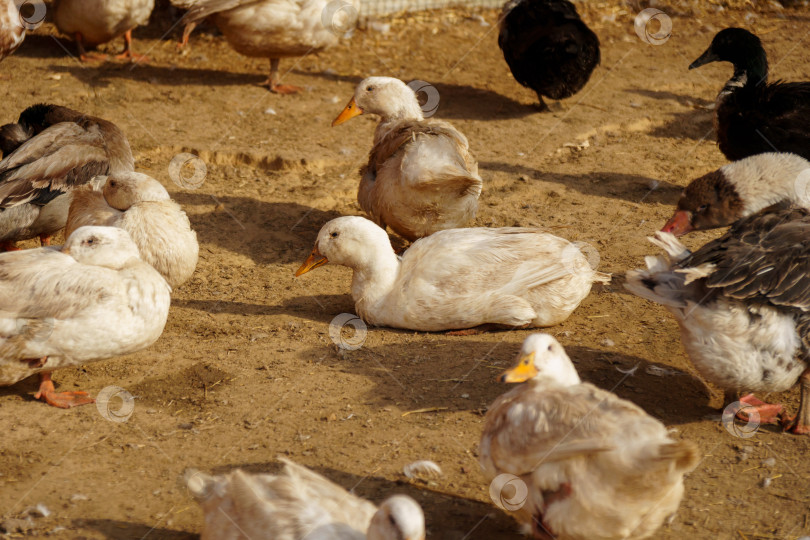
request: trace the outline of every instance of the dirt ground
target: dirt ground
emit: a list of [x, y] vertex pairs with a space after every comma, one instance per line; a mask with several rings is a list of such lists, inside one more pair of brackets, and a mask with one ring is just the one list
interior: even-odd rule
[[[156, 11], [151, 26], [135, 31], [135, 49], [152, 57], [149, 64], [82, 65], [71, 56], [75, 48], [47, 22], [0, 66], [0, 122], [12, 122], [25, 107], [42, 101], [61, 104], [115, 121], [128, 134], [139, 170], [159, 178], [188, 213], [201, 241], [201, 259], [194, 278], [177, 290], [164, 334], [155, 345], [140, 353], [55, 373], [58, 389], [83, 389], [94, 395], [114, 384], [136, 397], [128, 422], [108, 421], [94, 405], [63, 412], [33, 400], [35, 377], [0, 390], [0, 512], [9, 537], [190, 539], [201, 532], [202, 514], [179, 479], [187, 466], [220, 473], [239, 466], [250, 471], [277, 471], [276, 456], [285, 455], [377, 502], [395, 491], [412, 495], [425, 509], [429, 539], [520, 539], [515, 522], [492, 505], [477, 463], [477, 446], [486, 406], [507, 389], [494, 378], [510, 364], [528, 330], [461, 337], [371, 328], [361, 349], [341, 352], [329, 339], [328, 324], [337, 314], [353, 312], [348, 268], [326, 266], [296, 280], [292, 273], [308, 255], [321, 224], [336, 216], [361, 213], [355, 199], [359, 167], [366, 157], [376, 119], [363, 116], [336, 128], [329, 127], [361, 78], [375, 74], [430, 81], [441, 94], [437, 117], [451, 121], [468, 136], [485, 181], [476, 226], [543, 226], [566, 238], [589, 243], [599, 255], [599, 269], [615, 275], [612, 285], [598, 286], [566, 323], [549, 329], [566, 347], [583, 378], [633, 401], [699, 446], [705, 457], [686, 481], [686, 495], [675, 519], [656, 534], [655, 539], [795, 539], [810, 534], [810, 438], [787, 435], [764, 425], [752, 438], [733, 437], [717, 419], [722, 392], [701, 380], [682, 349], [675, 321], [662, 308], [627, 294], [622, 286], [624, 270], [643, 265], [643, 256], [657, 252], [645, 239], [669, 217], [682, 185], [726, 162], [713, 141], [711, 103], [732, 70], [728, 64], [686, 70], [723, 26], [745, 26], [763, 37], [774, 79], [810, 80], [807, 51], [809, 14], [806, 9], [714, 10], [661, 5], [673, 20], [673, 36], [656, 47], [638, 39], [631, 24], [637, 10], [614, 2], [588, 4], [581, 12], [602, 43], [602, 62], [582, 92], [540, 113], [533, 93], [515, 83], [497, 48], [496, 11], [456, 10], [385, 19], [391, 30], [359, 29], [334, 50], [283, 62], [284, 81], [306, 89], [296, 96], [277, 96], [256, 85], [267, 76], [267, 61], [238, 56], [211, 27], [194, 33], [187, 53], [175, 51], [172, 12]], [[167, 170], [171, 158], [184, 150], [201, 155], [208, 173], [200, 187], [173, 184]], [[431, 483], [405, 479], [402, 466], [419, 459], [436, 460], [445, 474]], [[796, 410], [799, 391], [768, 396]], [[47, 507], [50, 516], [20, 519], [39, 502]], [[694, 248], [716, 235], [704, 232], [685, 239]]]

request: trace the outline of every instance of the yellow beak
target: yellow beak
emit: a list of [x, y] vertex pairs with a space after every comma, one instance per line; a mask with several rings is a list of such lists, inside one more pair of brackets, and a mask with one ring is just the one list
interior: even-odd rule
[[500, 382], [511, 383], [519, 383], [524, 382], [536, 376], [538, 372], [534, 364], [534, 359], [535, 353], [533, 352], [518, 358], [518, 364], [512, 368], [503, 373], [499, 378]]
[[334, 119], [331, 125], [334, 127], [345, 122], [354, 117], [362, 114], [365, 112], [360, 108], [358, 107], [353, 96], [341, 113]]
[[306, 260], [295, 273], [295, 277], [298, 277], [314, 269], [327, 263], [328, 259], [319, 252], [317, 244], [316, 244], [311, 253]]

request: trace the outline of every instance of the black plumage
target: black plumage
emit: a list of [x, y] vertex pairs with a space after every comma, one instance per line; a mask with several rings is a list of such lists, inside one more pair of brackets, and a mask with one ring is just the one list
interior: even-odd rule
[[715, 124], [719, 148], [729, 160], [737, 160], [753, 155], [768, 152], [791, 152], [810, 160], [810, 82], [767, 83], [768, 65], [766, 53], [758, 37], [742, 28], [728, 28], [717, 33], [708, 49], [690, 65], [689, 70], [715, 61], [727, 61], [734, 65], [734, 74], [717, 96]]
[[599, 39], [580, 18], [573, 4], [566, 0], [513, 0], [504, 5], [498, 42], [513, 75], [520, 84], [532, 89], [537, 93], [540, 103], [544, 105], [543, 97], [559, 100], [571, 96], [583, 87], [600, 61]]

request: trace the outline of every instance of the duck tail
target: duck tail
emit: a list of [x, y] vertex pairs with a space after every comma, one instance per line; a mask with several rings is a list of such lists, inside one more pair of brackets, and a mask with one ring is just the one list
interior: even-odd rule
[[681, 440], [662, 444], [659, 448], [657, 459], [674, 465], [676, 471], [680, 473], [685, 473], [694, 469], [698, 464], [701, 458], [698, 448], [693, 442], [686, 440]]

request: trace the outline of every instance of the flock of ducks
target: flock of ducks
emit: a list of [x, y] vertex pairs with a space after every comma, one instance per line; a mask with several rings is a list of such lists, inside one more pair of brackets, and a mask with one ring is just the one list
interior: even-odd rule
[[[667, 307], [679, 324], [685, 349], [702, 376], [726, 390], [726, 401], [741, 400], [765, 422], [780, 422], [793, 433], [810, 434], [810, 208], [805, 184], [810, 184], [809, 83], [767, 83], [767, 58], [758, 38], [746, 30], [732, 28], [721, 31], [689, 69], [714, 61], [731, 61], [735, 72], [717, 97], [716, 122], [719, 148], [732, 162], [688, 184], [671, 219], [649, 240], [666, 254], [647, 257], [647, 268], [627, 271], [626, 287], [636, 295]], [[41, 104], [24, 109], [17, 121], [0, 127], [0, 321], [0, 385], [11, 385], [35, 373], [41, 377], [37, 398], [62, 409], [93, 402], [85, 392], [56, 392], [50, 373], [55, 370], [138, 351], [156, 342], [166, 322], [173, 290], [191, 278], [200, 247], [186, 215], [158, 180], [137, 172], [127, 137], [111, 122], [57, 105]], [[329, 262], [353, 269], [351, 292], [358, 316], [371, 325], [422, 331], [479, 331], [483, 328], [549, 327], [567, 319], [597, 283], [609, 282], [610, 276], [595, 270], [576, 244], [536, 228], [468, 228], [484, 186], [466, 137], [449, 123], [425, 118], [414, 91], [397, 78], [373, 77], [361, 81], [333, 126], [365, 113], [380, 116], [367, 163], [361, 171], [357, 199], [368, 217], [344, 216], [325, 223], [297, 277]], [[605, 540], [648, 538], [677, 510], [684, 491], [683, 478], [701, 459], [695, 444], [677, 438], [639, 407], [581, 379], [561, 344], [545, 333], [527, 337], [516, 363], [500, 380], [519, 385], [496, 400], [487, 412], [479, 449], [481, 466], [488, 481], [508, 473], [527, 487], [526, 501], [513, 514], [534, 538]], [[239, 470], [217, 477], [189, 470], [186, 483], [206, 514], [203, 538], [423, 540], [425, 519], [417, 502], [398, 494], [376, 507], [304, 467], [284, 459], [281, 473], [252, 475]], [[599, 62], [599, 41], [566, 0], [511, 0], [504, 8], [498, 42], [517, 81], [545, 97], [563, 99], [582, 88]], [[298, 90], [279, 81], [278, 60], [335, 44], [347, 20], [323, 21], [324, 0], [177, 0], [187, 12], [184, 43], [197, 23], [210, 17], [238, 53], [271, 59], [267, 87], [282, 94]], [[95, 59], [88, 48], [124, 36], [126, 58], [141, 59], [132, 50], [131, 29], [147, 21], [154, 0], [55, 0], [54, 20], [60, 30], [75, 39], [83, 60]], [[4, 0], [0, 14], [0, 60], [21, 44], [24, 35], [13, 0]], [[744, 392], [782, 392], [801, 382], [801, 406], [795, 416]], [[691, 254], [676, 238], [692, 231], [728, 226], [728, 231]], [[394, 252], [386, 228], [412, 243], [403, 254]], [[43, 247], [19, 251], [14, 243], [39, 237]], [[64, 228], [66, 244], [52, 248], [49, 237]]]

